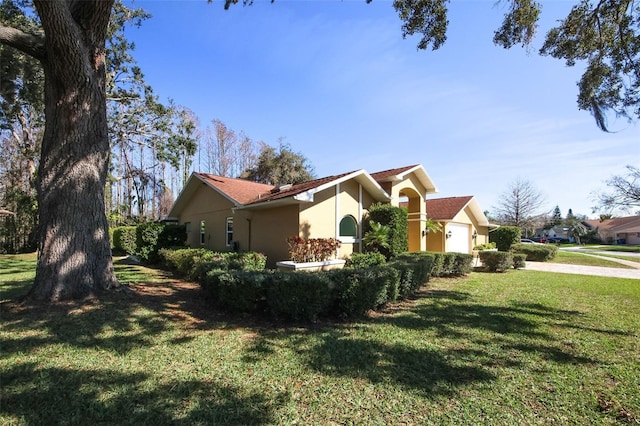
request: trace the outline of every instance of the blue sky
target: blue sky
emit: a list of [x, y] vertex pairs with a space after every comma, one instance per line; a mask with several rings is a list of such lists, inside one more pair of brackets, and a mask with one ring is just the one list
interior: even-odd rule
[[417, 51], [417, 39], [401, 39], [400, 21], [388, 0], [375, 0], [369, 5], [363, 0], [277, 0], [272, 4], [259, 0], [251, 7], [236, 6], [225, 12], [222, 1], [191, 0], [187, 1], [135, 1], [134, 6], [142, 7], [153, 15], [140, 29], [127, 29], [127, 37], [136, 43], [135, 55], [149, 83], [163, 100], [171, 99], [195, 112], [203, 127], [218, 118], [231, 128], [276, 147], [280, 138], [309, 159], [319, 177], [360, 169], [372, 172], [419, 163], [423, 165], [439, 190], [438, 197], [475, 195], [482, 209], [492, 211], [501, 195], [517, 177], [531, 181], [546, 197], [548, 211], [558, 204], [564, 216], [570, 207], [574, 213], [591, 215], [592, 191], [607, 189], [604, 181], [612, 175], [624, 173], [626, 164], [640, 166], [640, 125], [611, 120], [612, 134], [600, 132], [589, 113], [576, 109], [577, 82], [581, 74], [580, 67], [568, 68], [559, 60], [537, 55], [541, 37], [555, 21], [565, 16], [574, 1], [543, 2], [543, 17], [537, 41], [529, 52], [522, 48], [504, 49], [494, 46], [491, 39], [505, 11], [493, 1], [454, 1], [450, 4], [448, 41], [437, 51]]

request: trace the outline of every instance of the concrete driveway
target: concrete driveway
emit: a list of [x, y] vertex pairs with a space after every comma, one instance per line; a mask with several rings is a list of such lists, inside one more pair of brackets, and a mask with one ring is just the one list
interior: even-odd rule
[[563, 264], [557, 264], [545, 262], [537, 262], [527, 261], [524, 270], [531, 270], [551, 272], [573, 274], [597, 276], [636, 279], [640, 280], [640, 269], [628, 269], [604, 267]]
[[560, 249], [568, 251], [577, 252], [584, 255], [604, 259], [625, 265], [635, 269], [612, 268], [608, 267], [588, 266], [564, 264], [558, 264], [543, 262], [535, 262], [527, 261], [525, 269], [550, 272], [597, 276], [636, 279], [640, 279], [640, 263], [631, 261], [604, 256], [600, 256], [598, 253], [613, 255], [621, 255], [629, 257], [640, 257], [640, 253], [612, 252], [605, 251], [599, 252], [577, 248]]

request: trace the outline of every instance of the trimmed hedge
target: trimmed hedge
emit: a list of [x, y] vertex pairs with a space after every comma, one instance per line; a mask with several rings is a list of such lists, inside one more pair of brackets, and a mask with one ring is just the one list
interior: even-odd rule
[[521, 269], [525, 267], [526, 266], [526, 262], [527, 255], [525, 254], [519, 253], [515, 253], [511, 256], [513, 256], [513, 268], [516, 269]]
[[480, 251], [479, 254], [480, 259], [484, 265], [484, 269], [491, 272], [503, 272], [513, 267], [513, 257], [511, 252], [499, 251]]
[[365, 253], [352, 253], [351, 255], [347, 260], [345, 267], [352, 268], [365, 268], [380, 265], [386, 263], [386, 257], [382, 254], [378, 252], [369, 252]]
[[[363, 315], [370, 310], [378, 308], [401, 297], [408, 297], [429, 280], [434, 255], [426, 253], [405, 254], [391, 263], [363, 268], [350, 268], [312, 273], [304, 273], [292, 271], [239, 271], [218, 269], [222, 263], [213, 261], [192, 261], [196, 256], [189, 257], [183, 250], [176, 250], [177, 253], [162, 252], [166, 259], [183, 270], [197, 270], [199, 266], [217, 268], [204, 272], [198, 270], [199, 281], [207, 298], [220, 307], [228, 310], [253, 313], [267, 313], [278, 319], [287, 319], [299, 321], [315, 321], [320, 315], [343, 317], [351, 317]], [[201, 249], [192, 249], [194, 255], [209, 258], [210, 254], [202, 253]]]
[[328, 311], [334, 298], [332, 284], [328, 274], [298, 273], [292, 271], [276, 271], [270, 278], [266, 298], [271, 314], [277, 318], [283, 318], [298, 321], [316, 321], [319, 315]]
[[175, 270], [181, 275], [186, 277], [191, 280], [201, 281], [205, 279], [209, 271], [216, 270], [228, 271], [228, 270], [251, 271], [259, 271], [264, 269], [266, 265], [266, 256], [260, 253], [254, 252], [215, 252], [207, 249], [199, 248], [185, 248], [183, 249], [161, 249], [158, 254], [164, 261], [166, 265]]
[[434, 258], [431, 275], [433, 277], [439, 277], [443, 276], [444, 254], [445, 253], [439, 252], [428, 252], [431, 253], [434, 257]]
[[526, 255], [526, 260], [531, 261], [538, 261], [542, 262], [546, 261], [551, 260], [557, 255], [558, 250], [558, 246], [554, 245], [536, 244], [523, 244], [519, 243], [512, 246], [511, 250], [513, 253], [524, 254]]
[[141, 224], [136, 227], [136, 254], [143, 260], [151, 263], [155, 263], [161, 260], [159, 253], [159, 249], [183, 245], [187, 238], [186, 229], [184, 225], [168, 225], [150, 222]]
[[369, 310], [378, 308], [387, 303], [389, 282], [397, 283], [398, 273], [394, 268], [387, 266], [378, 266], [373, 268], [361, 269], [347, 269], [328, 271], [329, 279], [335, 289], [332, 313], [342, 317], [350, 317], [363, 315]]
[[469, 274], [473, 269], [473, 259], [474, 261], [473, 255], [464, 253], [457, 253], [455, 258], [451, 275], [456, 276], [463, 276]]
[[113, 229], [113, 249], [118, 252], [125, 253], [128, 255], [132, 255], [136, 253], [136, 226], [121, 226]]

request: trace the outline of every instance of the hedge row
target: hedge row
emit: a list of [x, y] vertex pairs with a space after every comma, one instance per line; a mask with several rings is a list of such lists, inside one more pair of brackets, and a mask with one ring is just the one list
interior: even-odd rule
[[182, 249], [161, 249], [158, 254], [163, 260], [166, 265], [188, 279], [202, 282], [210, 271], [259, 271], [264, 269], [266, 265], [266, 256], [260, 253], [252, 252], [223, 252], [221, 253], [202, 248], [186, 248]]
[[134, 226], [123, 226], [114, 228], [113, 233], [112, 242], [114, 251], [131, 255], [137, 255], [143, 260], [149, 262], [156, 262], [160, 260], [158, 253], [163, 248], [182, 246], [187, 238], [186, 229], [184, 225], [179, 225], [155, 223], [150, 222]]
[[526, 254], [514, 253], [510, 251], [479, 251], [479, 257], [484, 266], [484, 270], [491, 272], [504, 272], [512, 268], [516, 269], [520, 269], [525, 267]]
[[432, 277], [444, 277], [461, 276], [470, 273], [473, 269], [473, 256], [470, 254], [448, 252], [450, 253], [434, 252], [427, 252], [434, 256], [434, 263], [431, 274]]
[[514, 253], [524, 254], [526, 256], [526, 260], [533, 261], [540, 261], [542, 262], [552, 260], [557, 254], [558, 250], [558, 246], [551, 244], [523, 244], [519, 243], [515, 244], [511, 247], [511, 251]]
[[[418, 257], [427, 255], [433, 258], [430, 277], [440, 277], [461, 276], [470, 273], [473, 269], [473, 256], [469, 254], [459, 253], [423, 252], [414, 252], [412, 253], [405, 253], [398, 256], [398, 259], [405, 259], [418, 256]], [[353, 253], [347, 261], [346, 266], [356, 268], [366, 268], [386, 263], [386, 257], [379, 253], [371, 252], [373, 253]]]
[[219, 306], [234, 311], [254, 313], [267, 313], [278, 319], [287, 319], [299, 321], [315, 321], [319, 316], [346, 317], [360, 316], [370, 310], [379, 308], [387, 303], [411, 296], [428, 281], [434, 256], [423, 254], [418, 256], [404, 256], [386, 264], [363, 268], [350, 268], [310, 273], [290, 271], [228, 271], [210, 270], [200, 283], [207, 297]]

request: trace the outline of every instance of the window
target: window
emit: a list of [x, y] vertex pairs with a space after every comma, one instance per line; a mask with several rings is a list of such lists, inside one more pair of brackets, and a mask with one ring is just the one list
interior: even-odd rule
[[191, 222], [187, 222], [183, 225], [185, 225], [185, 232], [188, 234], [190, 234], [191, 230]]
[[233, 242], [233, 218], [229, 216], [226, 220], [226, 244], [227, 246], [231, 246]]
[[200, 222], [200, 244], [203, 245], [205, 244], [205, 231], [206, 229], [205, 222], [204, 220]]
[[348, 237], [355, 238], [357, 235], [357, 223], [354, 217], [350, 215], [347, 215], [342, 218], [339, 225], [339, 237]]

